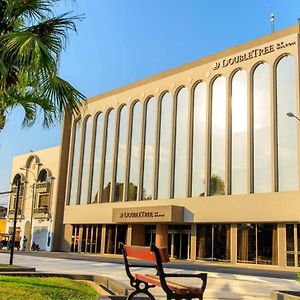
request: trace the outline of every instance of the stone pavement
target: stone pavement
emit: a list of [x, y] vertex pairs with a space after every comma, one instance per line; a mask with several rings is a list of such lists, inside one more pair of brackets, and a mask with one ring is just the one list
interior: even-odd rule
[[[208, 274], [208, 284], [204, 295], [204, 299], [228, 299], [232, 300], [243, 299], [247, 300], [260, 299], [270, 299], [270, 295], [273, 290], [291, 290], [300, 291], [300, 285], [295, 280], [280, 278], [276, 278], [235, 274], [223, 273], [210, 271]], [[14, 260], [14, 264], [22, 266], [35, 267], [37, 271], [58, 273], [81, 274], [100, 275], [109, 277], [122, 283], [127, 286], [129, 282], [122, 264], [109, 262], [98, 262], [86, 260], [47, 257], [45, 256], [26, 255], [15, 253]], [[154, 288], [153, 292], [157, 300], [165, 299], [164, 294], [161, 288]], [[0, 253], [0, 264], [7, 264], [9, 260], [9, 253]], [[181, 269], [176, 268], [168, 269], [168, 272], [186, 272], [183, 263]], [[188, 284], [197, 285], [197, 279], [188, 279]], [[136, 271], [141, 272], [144, 270], [140, 268]], [[200, 264], [199, 271], [203, 271]], [[188, 272], [195, 272], [194, 269]]]

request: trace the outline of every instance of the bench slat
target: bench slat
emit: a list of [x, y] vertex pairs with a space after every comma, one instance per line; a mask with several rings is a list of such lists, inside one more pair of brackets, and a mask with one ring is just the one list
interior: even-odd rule
[[[173, 291], [178, 294], [183, 295], [190, 293], [198, 295], [204, 294], [201, 288], [190, 286], [186, 286], [182, 284], [170, 281], [166, 281], [169, 288]], [[156, 286], [160, 286], [161, 288], [161, 283], [159, 277], [155, 275], [149, 274], [135, 274], [136, 279], [142, 281], [147, 282]]]
[[[155, 253], [150, 251], [150, 248], [148, 247], [132, 246], [125, 245], [127, 246], [124, 246], [126, 253], [128, 257], [135, 258], [139, 259], [152, 261], [156, 262], [156, 260]], [[161, 258], [163, 263], [165, 263], [169, 262], [169, 257], [167, 248], [158, 248], [160, 253]]]

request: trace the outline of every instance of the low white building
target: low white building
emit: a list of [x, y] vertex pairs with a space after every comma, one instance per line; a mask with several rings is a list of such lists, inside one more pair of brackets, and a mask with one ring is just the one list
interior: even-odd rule
[[19, 189], [19, 193], [16, 232], [16, 241], [21, 240], [22, 245], [24, 236], [27, 238], [26, 248], [29, 249], [33, 242], [38, 243], [41, 250], [51, 251], [52, 247], [52, 242], [55, 223], [56, 200], [57, 196], [57, 185], [56, 180], [58, 172], [58, 161], [60, 150], [60, 146], [55, 147], [26, 154], [14, 157], [12, 169], [11, 193], [8, 210], [7, 219], [7, 227], [6, 232], [13, 233], [14, 216], [17, 198], [18, 186], [18, 181], [20, 182]]

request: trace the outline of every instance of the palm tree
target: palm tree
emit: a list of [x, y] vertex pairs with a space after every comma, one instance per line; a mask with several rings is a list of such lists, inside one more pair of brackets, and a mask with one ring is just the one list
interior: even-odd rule
[[68, 82], [59, 77], [58, 67], [61, 54], [65, 47], [69, 31], [76, 31], [75, 21], [82, 18], [78, 16], [70, 16], [69, 12], [56, 17], [53, 12], [53, 7], [60, 0], [0, 0], [0, 132], [5, 125], [7, 114], [18, 105], [24, 109], [24, 115], [23, 126], [29, 126], [34, 123], [39, 112], [43, 114], [43, 126], [47, 127], [55, 121], [60, 120], [64, 112], [75, 114], [79, 114], [80, 106], [85, 97]]

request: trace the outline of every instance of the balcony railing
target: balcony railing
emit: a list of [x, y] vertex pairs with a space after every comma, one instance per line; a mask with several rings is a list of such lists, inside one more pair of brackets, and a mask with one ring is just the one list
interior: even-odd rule
[[49, 208], [47, 207], [42, 207], [38, 208], [34, 208], [33, 213], [33, 217], [37, 219], [49, 218]]
[[50, 183], [48, 182], [37, 182], [36, 185], [36, 193], [48, 193], [50, 188]]
[[[10, 219], [14, 219], [15, 211], [15, 209], [10, 209], [8, 212], [8, 218]], [[17, 210], [17, 217], [19, 218], [21, 215], [21, 210], [19, 207]]]

